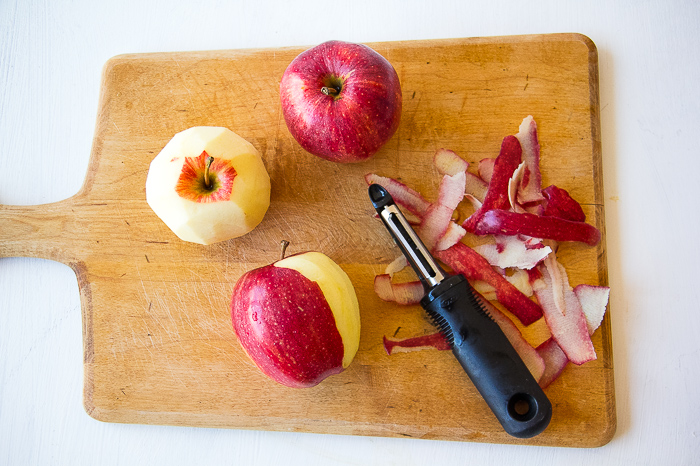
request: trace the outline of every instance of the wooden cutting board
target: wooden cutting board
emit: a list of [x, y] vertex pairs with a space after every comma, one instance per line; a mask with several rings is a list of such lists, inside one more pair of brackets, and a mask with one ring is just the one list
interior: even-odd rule
[[[609, 312], [593, 339], [599, 359], [579, 367], [570, 366], [546, 392], [555, 407], [550, 428], [532, 440], [517, 440], [504, 433], [450, 352], [432, 350], [386, 355], [381, 337], [410, 337], [433, 331], [419, 306], [402, 307], [380, 301], [373, 292], [373, 277], [399, 254], [380, 222], [374, 218], [363, 177], [368, 172], [395, 177], [434, 200], [440, 178], [431, 162], [437, 148], [450, 148], [472, 163], [497, 155], [503, 136], [516, 133], [521, 120], [531, 113], [538, 122], [544, 187], [556, 183], [583, 204], [589, 221], [604, 232], [599, 113], [597, 49], [587, 37], [571, 34], [496, 38], [369, 43], [395, 66], [401, 81], [404, 101], [401, 124], [394, 138], [369, 162], [350, 165], [332, 164], [305, 153], [291, 137], [281, 115], [277, 89], [284, 69], [305, 47], [294, 48], [127, 55], [117, 56], [105, 64], [92, 154], [83, 189], [71, 199], [40, 206], [0, 206], [0, 257], [21, 256], [48, 258], [68, 264], [77, 274], [82, 306], [84, 345], [84, 406], [89, 415], [106, 422], [161, 424], [582, 447], [599, 446], [612, 439], [616, 425]], [[361, 346], [353, 364], [344, 372], [310, 389], [289, 389], [267, 379], [250, 362], [235, 338], [229, 319], [229, 300], [234, 283], [245, 271], [277, 260], [280, 240], [290, 240], [289, 253], [311, 250], [323, 251], [345, 269], [356, 287], [362, 316]], [[152, 213], [145, 200], [144, 184], [150, 162], [176, 132], [202, 125], [229, 127], [259, 148], [272, 180], [271, 206], [262, 224], [247, 236], [206, 247], [182, 242]], [[607, 284], [605, 239], [597, 247], [563, 244], [558, 255], [569, 271], [571, 283]], [[524, 334], [535, 344], [547, 337], [537, 323]]]

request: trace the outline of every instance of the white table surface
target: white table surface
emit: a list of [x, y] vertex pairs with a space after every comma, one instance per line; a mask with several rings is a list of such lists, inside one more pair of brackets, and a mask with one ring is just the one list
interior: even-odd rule
[[313, 45], [332, 38], [360, 42], [566, 32], [584, 33], [596, 43], [599, 53], [603, 162], [618, 428], [610, 444], [596, 449], [545, 448], [437, 441], [113, 424], [101, 423], [89, 417], [82, 408], [81, 315], [76, 277], [67, 266], [42, 259], [0, 258], [0, 465], [257, 464], [305, 465], [539, 465], [687, 465], [700, 463], [700, 320], [699, 246], [700, 152], [700, 2], [661, 0], [621, 1], [364, 1], [344, 2], [292, 1], [254, 2], [201, 0], [189, 3], [162, 0], [76, 1], [0, 0], [0, 204], [39, 204], [57, 201], [75, 194], [82, 184], [91, 148], [102, 65], [112, 56], [124, 53]]

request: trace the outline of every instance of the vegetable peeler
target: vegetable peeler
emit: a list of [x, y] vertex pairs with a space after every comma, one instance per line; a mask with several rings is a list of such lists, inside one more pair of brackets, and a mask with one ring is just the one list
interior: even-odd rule
[[380, 218], [418, 276], [425, 290], [425, 294], [420, 303], [449, 343], [455, 356], [506, 432], [516, 438], [531, 438], [544, 431], [551, 419], [552, 413], [551, 403], [503, 332], [482, 303], [481, 298], [462, 275], [447, 274], [439, 265], [410, 225], [386, 189], [376, 183], [369, 186], [369, 197]]

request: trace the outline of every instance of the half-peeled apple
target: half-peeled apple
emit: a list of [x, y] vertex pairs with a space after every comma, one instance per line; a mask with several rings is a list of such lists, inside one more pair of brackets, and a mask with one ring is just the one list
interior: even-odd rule
[[231, 311], [233, 326], [239, 341], [249, 356], [262, 372], [272, 379], [286, 386], [301, 388], [315, 386], [328, 376], [342, 372], [352, 361], [359, 347], [360, 331], [360, 317], [358, 301], [353, 285], [346, 273], [329, 257], [319, 252], [307, 252], [290, 256], [268, 265], [248, 271], [237, 282], [232, 296]]

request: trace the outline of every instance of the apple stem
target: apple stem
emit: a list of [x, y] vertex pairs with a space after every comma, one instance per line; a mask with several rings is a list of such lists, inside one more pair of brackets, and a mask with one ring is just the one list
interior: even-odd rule
[[290, 242], [286, 240], [282, 240], [281, 243], [281, 255], [280, 260], [284, 259], [285, 257], [286, 250], [290, 243]]
[[321, 88], [321, 92], [326, 95], [331, 96], [335, 96], [339, 94], [339, 90], [337, 88], [325, 86]]
[[205, 170], [204, 175], [204, 184], [206, 189], [211, 189], [210, 170], [210, 168], [214, 160], [213, 156], [208, 156], [206, 160]]

